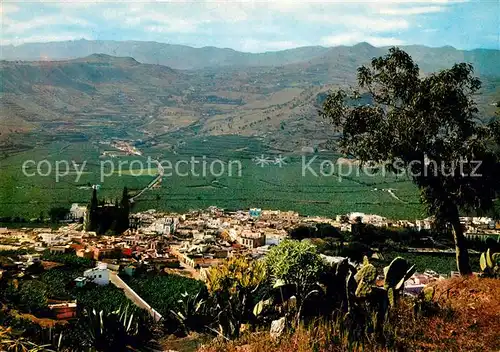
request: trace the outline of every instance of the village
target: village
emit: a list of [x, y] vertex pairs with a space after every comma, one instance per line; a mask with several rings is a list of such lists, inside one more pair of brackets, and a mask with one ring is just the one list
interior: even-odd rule
[[[263, 210], [256, 208], [245, 211], [225, 211], [214, 206], [204, 210], [192, 211], [182, 214], [160, 212], [152, 210], [130, 214], [130, 227], [123, 234], [115, 236], [98, 235], [92, 231], [86, 231], [83, 223], [76, 221], [86, 217], [86, 207], [74, 203], [70, 209], [69, 218], [74, 221], [56, 229], [46, 228], [22, 228], [18, 229], [0, 228], [0, 250], [32, 249], [36, 252], [71, 253], [78, 257], [87, 258], [107, 264], [109, 268], [129, 267], [127, 270], [133, 270], [134, 265], [143, 264], [185, 272], [196, 279], [202, 277], [204, 269], [217, 265], [225, 258], [243, 255], [257, 259], [265, 255], [271, 247], [288, 238], [291, 230], [300, 226], [314, 226], [318, 224], [328, 224], [342, 231], [350, 232], [356, 221], [382, 228], [429, 230], [433, 224], [432, 218], [412, 221], [399, 220], [392, 221], [380, 216], [357, 213], [336, 216], [336, 218], [302, 216], [293, 211]], [[474, 217], [470, 218], [462, 217], [461, 221], [467, 237], [473, 239], [492, 236], [500, 237], [500, 223], [490, 218]], [[448, 252], [452, 249], [420, 248], [408, 248], [409, 252]], [[33, 255], [28, 258], [28, 262], [37, 256]]]

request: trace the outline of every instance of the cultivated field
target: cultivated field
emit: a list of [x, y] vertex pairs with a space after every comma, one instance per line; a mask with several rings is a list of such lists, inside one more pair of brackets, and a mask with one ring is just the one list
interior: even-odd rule
[[[90, 142], [54, 142], [12, 155], [1, 160], [0, 187], [0, 216], [34, 218], [56, 206], [69, 206], [73, 203], [86, 203], [90, 200], [92, 184], [100, 184], [99, 197], [112, 201], [120, 197], [124, 185], [133, 193], [147, 186], [154, 178], [157, 171], [156, 165], [147, 166], [147, 156], [162, 162], [166, 172], [160, 186], [146, 191], [139, 197], [134, 205], [135, 211], [154, 208], [172, 211], [183, 211], [215, 205], [227, 209], [241, 209], [255, 207], [298, 211], [302, 214], [331, 216], [356, 211], [378, 214], [393, 218], [419, 218], [425, 215], [419, 202], [417, 189], [406, 178], [393, 175], [363, 175], [352, 165], [353, 175], [338, 177], [338, 165], [334, 164], [333, 175], [330, 162], [335, 163], [338, 156], [331, 152], [321, 151], [312, 154], [302, 155], [296, 151], [275, 150], [265, 145], [258, 138], [235, 136], [213, 136], [178, 140], [156, 140], [156, 146], [142, 147], [143, 156], [107, 158], [100, 158], [100, 153], [110, 147]], [[56, 161], [68, 161], [70, 168], [68, 174], [56, 180], [54, 172], [47, 176], [39, 175], [34, 162], [25, 168], [25, 172], [36, 175], [29, 177], [23, 175], [23, 163], [27, 160], [39, 161], [47, 160], [54, 169]], [[48, 165], [44, 162], [39, 169], [44, 175], [47, 171]], [[342, 171], [345, 175], [349, 164], [344, 162]], [[274, 161], [281, 156], [283, 161], [281, 166]], [[181, 160], [178, 169], [181, 175], [176, 174], [175, 165]], [[190, 163], [193, 157], [197, 162], [193, 169]], [[79, 179], [74, 165], [82, 172]], [[141, 174], [139, 161], [145, 166]], [[211, 164], [216, 175], [211, 175], [210, 168]], [[106, 176], [101, 179], [101, 167]], [[259, 164], [255, 158], [264, 159]], [[164, 148], [165, 143], [174, 147]], [[325, 161], [322, 174], [321, 163]], [[109, 169], [112, 162], [115, 170]], [[117, 170], [122, 162], [122, 171]], [[302, 167], [309, 164], [309, 168]]]

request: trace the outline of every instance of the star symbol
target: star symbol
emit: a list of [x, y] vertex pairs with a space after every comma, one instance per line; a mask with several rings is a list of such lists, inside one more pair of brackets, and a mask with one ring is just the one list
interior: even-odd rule
[[284, 165], [286, 165], [285, 159], [287, 158], [285, 157], [284, 157], [280, 154], [279, 156], [275, 158], [274, 163], [274, 164], [279, 166], [280, 168]]
[[254, 158], [254, 163], [255, 161], [256, 165], [263, 167], [268, 165], [273, 161], [263, 154], [259, 157]]

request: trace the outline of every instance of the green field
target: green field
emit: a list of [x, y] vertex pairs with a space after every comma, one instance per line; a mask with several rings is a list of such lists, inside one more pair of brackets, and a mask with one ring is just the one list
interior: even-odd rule
[[[293, 151], [278, 151], [268, 147], [256, 138], [236, 136], [218, 136], [220, 137], [193, 138], [182, 140], [156, 140], [157, 146], [139, 147], [144, 153], [144, 157], [118, 157], [111, 159], [99, 158], [101, 152], [109, 147], [90, 142], [53, 142], [8, 156], [0, 161], [0, 217], [15, 217], [34, 218], [56, 206], [69, 206], [73, 203], [87, 203], [91, 196], [91, 185], [100, 184], [99, 197], [112, 201], [120, 197], [124, 185], [133, 193], [147, 186], [154, 178], [155, 164], [147, 165], [147, 156], [162, 161], [165, 172], [161, 187], [145, 191], [134, 205], [134, 212], [153, 208], [180, 212], [214, 205], [227, 209], [242, 209], [254, 207], [297, 211], [302, 214], [331, 216], [356, 211], [379, 214], [392, 218], [402, 218], [411, 219], [425, 216], [419, 201], [417, 189], [406, 178], [393, 175], [380, 176], [358, 175], [354, 166], [352, 175], [340, 178], [336, 173], [329, 175], [330, 169], [326, 166], [324, 175], [320, 175], [320, 165], [324, 160], [335, 162], [338, 156], [331, 152], [319, 152], [305, 156]], [[27, 160], [39, 161], [46, 160], [54, 167], [57, 161], [68, 161], [70, 168], [67, 175], [61, 176], [57, 183], [54, 172], [47, 176], [34, 175], [30, 177], [23, 175], [23, 163]], [[263, 156], [273, 160], [281, 154], [285, 159], [282, 166], [271, 164], [258, 166], [253, 158]], [[29, 174], [38, 173], [32, 162], [26, 170]], [[313, 157], [317, 157], [310, 165], [303, 176], [303, 164], [307, 164]], [[144, 168], [141, 176], [133, 176], [140, 168], [140, 161]], [[198, 161], [193, 172], [190, 162], [191, 157]], [[176, 175], [175, 164], [182, 160], [178, 170], [182, 175]], [[212, 176], [209, 169], [212, 162], [215, 173], [220, 175]], [[107, 176], [101, 180], [101, 163]], [[82, 173], [79, 180], [73, 162]], [[46, 162], [40, 169], [45, 174], [48, 166]], [[113, 171], [109, 168], [112, 162], [115, 166]], [[202, 162], [206, 164], [204, 176]], [[175, 147], [161, 147], [168, 144]], [[122, 162], [122, 172], [118, 170]], [[386, 189], [392, 189], [391, 195]]]

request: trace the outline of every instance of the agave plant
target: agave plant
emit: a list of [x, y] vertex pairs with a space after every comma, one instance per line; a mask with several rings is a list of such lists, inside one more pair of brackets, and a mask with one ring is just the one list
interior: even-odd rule
[[[20, 336], [14, 332], [11, 328], [6, 328], [0, 325], [0, 351], [17, 352], [56, 352], [52, 349], [50, 344], [39, 345], [29, 340], [28, 338]], [[61, 340], [59, 337], [59, 345], [57, 350], [59, 350]], [[62, 335], [59, 336], [62, 337]]]
[[179, 306], [178, 311], [170, 310], [173, 316], [180, 324], [185, 333], [187, 334], [191, 331], [201, 331], [207, 324], [207, 293], [206, 289], [202, 289], [195, 295], [189, 295], [187, 292], [181, 293], [182, 299], [178, 300]]
[[107, 312], [102, 311], [96, 312], [93, 308], [91, 311], [87, 311], [83, 321], [83, 325], [87, 336], [87, 347], [92, 351], [142, 351], [151, 350], [152, 343], [151, 334], [144, 319], [148, 319], [146, 315], [127, 305], [124, 308], [120, 307], [117, 311]]
[[490, 247], [487, 251], [482, 253], [480, 257], [480, 267], [482, 271], [482, 276], [496, 278], [500, 278], [500, 252], [494, 252]]

